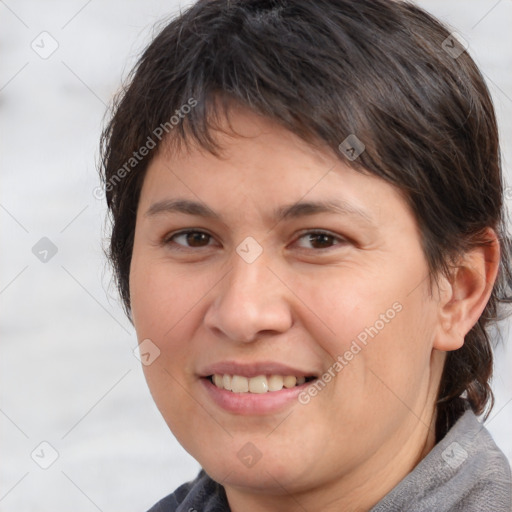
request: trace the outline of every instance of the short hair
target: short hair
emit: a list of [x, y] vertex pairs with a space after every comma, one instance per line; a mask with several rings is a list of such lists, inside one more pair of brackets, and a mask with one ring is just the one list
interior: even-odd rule
[[[436, 435], [438, 441], [466, 408], [471, 407], [476, 414], [489, 413], [494, 401], [490, 384], [493, 360], [489, 327], [497, 321], [503, 305], [510, 302], [510, 242], [506, 235], [503, 176], [501, 170], [497, 124], [490, 94], [474, 61], [445, 26], [422, 9], [410, 3], [381, 0], [200, 0], [167, 24], [147, 47], [112, 106], [111, 116], [101, 138], [101, 170], [112, 227], [108, 253], [126, 313], [131, 320], [129, 274], [139, 196], [148, 164], [163, 144], [175, 147], [193, 142], [217, 156], [219, 147], [212, 134], [233, 105], [242, 105], [290, 130], [308, 143], [327, 145], [353, 169], [380, 177], [400, 190], [415, 216], [421, 235], [421, 244], [428, 264], [430, 283], [442, 274], [448, 277], [459, 256], [474, 247], [491, 243], [484, 235], [488, 227], [494, 229], [500, 241], [501, 254], [498, 275], [488, 303], [460, 349], [448, 353], [438, 393]], [[355, 135], [365, 145], [365, 151], [353, 160], [338, 150], [349, 135]], [[150, 138], [154, 147], [141, 158], [139, 148], [150, 147]]]

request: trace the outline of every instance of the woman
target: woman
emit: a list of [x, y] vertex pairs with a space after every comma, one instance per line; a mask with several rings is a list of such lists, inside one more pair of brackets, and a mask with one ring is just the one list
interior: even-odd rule
[[154, 400], [174, 435], [203, 468], [198, 477], [155, 505], [154, 511], [366, 510], [509, 511], [512, 507], [510, 466], [477, 417], [491, 408], [492, 355], [488, 329], [506, 298], [510, 251], [506, 241], [498, 137], [492, 102], [481, 75], [459, 39], [421, 9], [406, 3], [377, 0], [251, 1], [200, 1], [167, 25], [145, 51], [117, 104], [103, 138], [103, 177], [112, 220], [111, 257], [126, 310], [137, 331], [145, 375]]

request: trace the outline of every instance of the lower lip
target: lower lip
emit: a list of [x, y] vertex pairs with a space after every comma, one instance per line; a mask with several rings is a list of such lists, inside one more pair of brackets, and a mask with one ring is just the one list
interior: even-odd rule
[[229, 412], [244, 415], [260, 415], [276, 413], [281, 411], [292, 404], [298, 402], [298, 396], [310, 383], [310, 382], [288, 389], [284, 388], [280, 391], [268, 392], [259, 394], [255, 393], [237, 393], [216, 387], [208, 378], [200, 378], [201, 382], [209, 395], [217, 405]]

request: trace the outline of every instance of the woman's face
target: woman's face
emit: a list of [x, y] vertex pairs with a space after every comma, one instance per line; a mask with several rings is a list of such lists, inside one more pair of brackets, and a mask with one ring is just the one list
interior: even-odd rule
[[[130, 280], [133, 318], [140, 344], [144, 340], [144, 370], [153, 398], [176, 438], [207, 472], [230, 492], [300, 493], [330, 487], [375, 490], [376, 483], [397, 472], [409, 472], [432, 440], [431, 426], [435, 397], [443, 362], [443, 353], [434, 350], [438, 322], [437, 303], [429, 291], [427, 266], [414, 217], [397, 190], [379, 178], [355, 172], [327, 149], [314, 149], [282, 127], [242, 109], [233, 110], [231, 125], [242, 137], [217, 133], [224, 150], [220, 159], [197, 149], [169, 156], [161, 150], [148, 167], [138, 207]], [[387, 484], [382, 483], [377, 492], [385, 493]]]

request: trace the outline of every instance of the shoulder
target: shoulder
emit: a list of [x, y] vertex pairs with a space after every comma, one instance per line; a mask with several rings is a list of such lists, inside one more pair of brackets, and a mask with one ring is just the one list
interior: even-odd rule
[[147, 512], [230, 512], [225, 493], [223, 487], [208, 476], [202, 469], [197, 477], [192, 481], [184, 484], [179, 487], [171, 494], [161, 500], [152, 507]]
[[491, 435], [478, 420], [472, 411], [467, 410], [446, 435], [414, 469], [411, 473], [374, 507], [371, 512], [385, 512], [398, 509], [413, 512], [432, 510], [440, 512], [481, 512], [489, 510], [496, 512], [512, 512], [512, 484], [511, 469], [507, 459], [495, 443]]
[[457, 450], [461, 453], [454, 465], [450, 466], [450, 473], [454, 484], [460, 485], [465, 492], [460, 492], [460, 501], [454, 510], [461, 511], [473, 511], [488, 510], [490, 505], [495, 512], [512, 512], [512, 482], [511, 467], [505, 455], [496, 444], [488, 431], [477, 419], [472, 411], [467, 411], [460, 421], [460, 432], [449, 443], [445, 443], [444, 456], [449, 459]]

